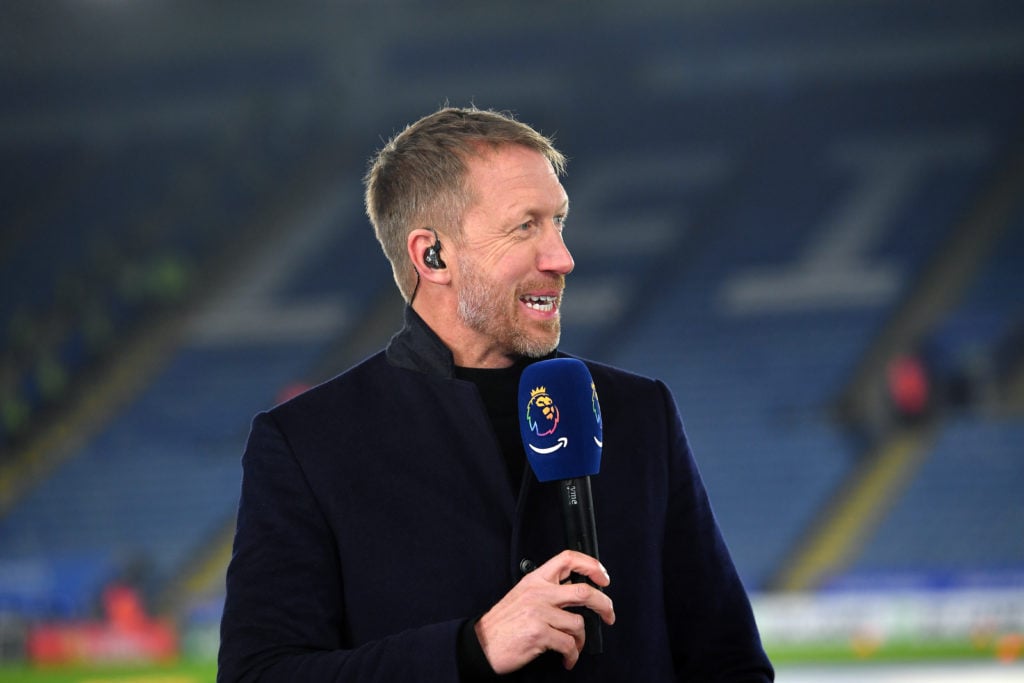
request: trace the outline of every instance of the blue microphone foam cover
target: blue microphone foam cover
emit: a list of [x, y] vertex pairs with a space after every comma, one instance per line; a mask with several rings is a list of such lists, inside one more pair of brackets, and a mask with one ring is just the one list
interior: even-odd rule
[[596, 390], [590, 373], [585, 364], [576, 359], [558, 358], [534, 363], [525, 368], [520, 379], [518, 398], [520, 429], [527, 458], [538, 479], [543, 482], [593, 475], [599, 473], [603, 436], [601, 414]]

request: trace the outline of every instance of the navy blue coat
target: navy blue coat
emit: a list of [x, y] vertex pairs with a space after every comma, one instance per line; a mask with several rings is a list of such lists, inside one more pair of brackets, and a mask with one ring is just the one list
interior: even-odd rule
[[[564, 548], [557, 484], [540, 484], [527, 467], [518, 500], [509, 487], [503, 456], [475, 384], [454, 378], [451, 353], [410, 308], [405, 327], [383, 351], [334, 379], [255, 418], [243, 460], [243, 482], [221, 634], [218, 681], [458, 681], [456, 646], [460, 625], [490, 608], [522, 577], [522, 559], [541, 564]], [[542, 656], [514, 678], [523, 681], [767, 681], [773, 679], [747, 599], [719, 532], [670, 392], [662, 383], [588, 361], [601, 402], [604, 430], [601, 473], [591, 478], [602, 562], [610, 572], [617, 624], [604, 627], [604, 655], [583, 655], [572, 673], [562, 669], [560, 657]]]

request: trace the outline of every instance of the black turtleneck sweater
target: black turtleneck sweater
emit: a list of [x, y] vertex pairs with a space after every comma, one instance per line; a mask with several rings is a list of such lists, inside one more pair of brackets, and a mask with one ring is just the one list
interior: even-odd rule
[[522, 443], [518, 418], [518, 386], [522, 370], [529, 364], [529, 360], [522, 360], [507, 368], [492, 369], [465, 368], [456, 366], [454, 370], [457, 378], [473, 382], [478, 388], [503, 454], [509, 479], [514, 495], [518, 495], [520, 489], [525, 463], [525, 455]]

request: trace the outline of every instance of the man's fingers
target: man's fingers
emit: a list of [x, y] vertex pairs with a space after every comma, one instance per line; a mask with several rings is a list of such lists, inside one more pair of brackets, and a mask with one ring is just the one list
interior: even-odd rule
[[577, 551], [565, 550], [549, 560], [528, 576], [527, 579], [539, 580], [558, 585], [554, 604], [561, 608], [577, 606], [587, 607], [597, 613], [609, 625], [615, 622], [614, 608], [611, 599], [600, 590], [586, 583], [566, 583], [574, 573], [585, 577], [601, 588], [610, 585], [610, 578], [607, 571], [597, 559]]
[[585, 624], [582, 615], [562, 609], [558, 609], [549, 619], [550, 626], [573, 637], [577, 649], [582, 649], [585, 642]]
[[550, 636], [548, 649], [555, 651], [562, 655], [564, 668], [572, 669], [578, 660], [585, 643], [585, 629], [584, 620], [581, 615], [559, 609], [557, 614], [548, 625], [555, 631]]
[[608, 625], [614, 624], [615, 620], [614, 606], [610, 597], [601, 591], [585, 583], [567, 583], [560, 586], [556, 603], [559, 608], [574, 607], [586, 607], [597, 613]]
[[547, 649], [561, 654], [563, 659], [563, 664], [566, 669], [572, 669], [575, 665], [579, 658], [582, 647], [581, 638], [572, 634], [555, 628], [555, 632], [550, 635], [549, 640], [549, 645]]
[[610, 577], [606, 569], [597, 559], [577, 551], [565, 550], [555, 556], [539, 567], [535, 572], [550, 582], [561, 583], [575, 573], [585, 576], [595, 584], [604, 587], [610, 585]]
[[[495, 672], [502, 674], [517, 670], [546, 650], [561, 653], [565, 668], [574, 667], [586, 642], [585, 620], [581, 614], [565, 608], [582, 607], [595, 611], [607, 624], [614, 624], [615, 616], [611, 599], [595, 586], [607, 586], [611, 582], [607, 572], [598, 560], [579, 552], [565, 550], [527, 575], [505, 596], [477, 621], [475, 630], [485, 655]], [[565, 582], [574, 574], [581, 575], [595, 584]]]

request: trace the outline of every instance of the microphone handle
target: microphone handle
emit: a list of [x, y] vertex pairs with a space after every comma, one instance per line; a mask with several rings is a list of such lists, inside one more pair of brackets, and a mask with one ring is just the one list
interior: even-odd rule
[[[595, 558], [599, 559], [598, 546], [590, 476], [560, 480], [561, 499], [566, 546]], [[583, 651], [588, 654], [601, 654], [603, 650], [603, 641], [600, 617], [589, 608], [576, 608], [572, 610], [584, 615], [586, 639]], [[573, 572], [570, 577], [572, 584], [585, 582], [596, 588], [602, 590], [583, 575]]]

